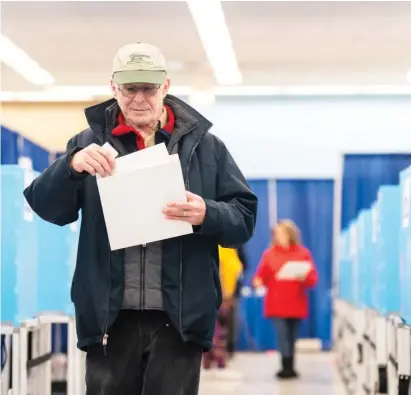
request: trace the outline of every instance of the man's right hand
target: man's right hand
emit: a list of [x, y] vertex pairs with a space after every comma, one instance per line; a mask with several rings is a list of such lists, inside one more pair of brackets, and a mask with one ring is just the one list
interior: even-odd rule
[[105, 177], [107, 175], [112, 175], [115, 165], [115, 161], [113, 156], [105, 149], [96, 144], [92, 144], [87, 147], [79, 151], [73, 156], [71, 161], [70, 166], [73, 170], [79, 173], [86, 172], [94, 176], [97, 172], [101, 177]]

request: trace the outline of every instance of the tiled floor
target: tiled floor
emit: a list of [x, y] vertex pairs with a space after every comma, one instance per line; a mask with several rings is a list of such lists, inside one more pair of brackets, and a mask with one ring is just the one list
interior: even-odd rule
[[287, 382], [279, 382], [273, 376], [278, 367], [278, 356], [272, 353], [251, 354], [238, 354], [227, 370], [219, 371], [215, 370], [203, 372], [200, 388], [200, 395], [316, 395], [346, 395], [334, 366], [332, 353], [307, 353], [298, 355], [298, 369], [301, 375], [300, 379]]

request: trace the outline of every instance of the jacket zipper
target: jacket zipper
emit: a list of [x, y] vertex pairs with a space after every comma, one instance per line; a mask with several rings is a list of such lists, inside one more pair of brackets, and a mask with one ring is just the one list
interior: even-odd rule
[[110, 288], [107, 305], [107, 311], [105, 321], [103, 334], [102, 339], [102, 343], [104, 355], [107, 356], [107, 347], [108, 339], [109, 335], [107, 334], [108, 328], [108, 323], [110, 307], [110, 301], [111, 281], [111, 252], [109, 249], [109, 260], [108, 258], [109, 264], [109, 270]]
[[[101, 343], [102, 343], [104, 355], [107, 356], [108, 354], [107, 350], [108, 338], [109, 336], [107, 332], [108, 332], [108, 324], [110, 307], [110, 303], [111, 281], [111, 252], [109, 248], [109, 275], [110, 283], [108, 300], [107, 305], [107, 310], [102, 338]], [[109, 136], [108, 139], [112, 144], [115, 149], [117, 149], [117, 151], [123, 155], [124, 155], [128, 154], [119, 146]]]
[[145, 264], [146, 248], [146, 244], [142, 244], [141, 247], [141, 263], [140, 268], [141, 266], [140, 277], [140, 308], [142, 311], [145, 307], [145, 279]]

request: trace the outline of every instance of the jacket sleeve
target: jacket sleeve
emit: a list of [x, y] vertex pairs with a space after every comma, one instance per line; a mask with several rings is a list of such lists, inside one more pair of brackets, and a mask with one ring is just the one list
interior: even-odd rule
[[43, 219], [51, 223], [58, 225], [63, 226], [76, 221], [79, 217], [78, 212], [82, 205], [82, 182], [87, 175], [78, 173], [69, 168], [69, 164], [71, 157], [82, 148], [75, 147], [74, 138], [68, 142], [66, 153], [60, 157], [52, 164], [24, 190], [24, 196], [33, 211]]
[[243, 268], [243, 272], [246, 272], [248, 267], [248, 259], [246, 254], [245, 249], [243, 245], [240, 245], [237, 249], [239, 258], [242, 264]]
[[310, 252], [308, 252], [308, 256], [307, 258], [311, 263], [311, 268], [306, 277], [303, 283], [303, 286], [310, 288], [314, 287], [317, 284], [318, 280], [318, 273], [314, 262], [312, 256]]
[[206, 213], [204, 221], [200, 229], [200, 233], [209, 236], [215, 237], [218, 244], [224, 247], [230, 247], [245, 243], [250, 239], [253, 234], [255, 226], [257, 211], [257, 198], [250, 189], [243, 175], [232, 157], [223, 143], [220, 142], [218, 155], [217, 178], [217, 192], [216, 200], [205, 199], [206, 207]]
[[267, 285], [269, 278], [270, 272], [268, 264], [268, 251], [266, 250], [263, 254], [259, 263], [254, 279], [257, 278], [261, 280], [264, 285]]

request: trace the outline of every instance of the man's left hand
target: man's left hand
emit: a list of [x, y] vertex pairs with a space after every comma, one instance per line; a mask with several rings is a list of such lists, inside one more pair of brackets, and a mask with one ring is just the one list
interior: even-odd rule
[[193, 225], [201, 225], [204, 221], [205, 216], [206, 212], [206, 206], [205, 202], [202, 197], [192, 193], [186, 190], [187, 198], [187, 202], [183, 203], [169, 203], [163, 211], [167, 219], [174, 220], [181, 220], [189, 223]]

